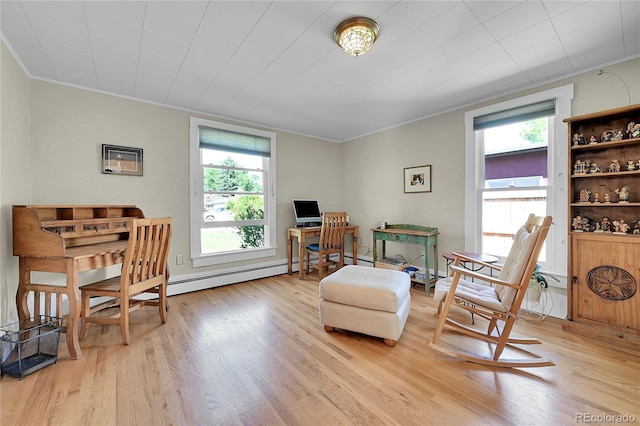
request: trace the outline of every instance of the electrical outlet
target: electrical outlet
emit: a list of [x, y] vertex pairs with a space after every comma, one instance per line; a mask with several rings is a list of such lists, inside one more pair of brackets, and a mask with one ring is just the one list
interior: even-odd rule
[[176, 265], [182, 265], [184, 263], [184, 259], [182, 254], [177, 254], [176, 257]]

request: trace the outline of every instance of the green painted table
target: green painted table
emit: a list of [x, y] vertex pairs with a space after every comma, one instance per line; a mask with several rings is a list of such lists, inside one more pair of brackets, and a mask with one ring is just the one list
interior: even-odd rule
[[[384, 229], [380, 228], [373, 228], [373, 249], [374, 259], [377, 258], [377, 241], [382, 240], [382, 258], [386, 258], [386, 242], [390, 241], [394, 242], [421, 245], [425, 247], [425, 269], [424, 280], [425, 290], [428, 295], [431, 288], [435, 287], [435, 283], [438, 277], [438, 264], [437, 237], [439, 233], [437, 228], [406, 224], [398, 224], [394, 225], [387, 225]], [[433, 277], [429, 274], [432, 266], [434, 271]], [[433, 258], [431, 255], [431, 247], [433, 247]]]

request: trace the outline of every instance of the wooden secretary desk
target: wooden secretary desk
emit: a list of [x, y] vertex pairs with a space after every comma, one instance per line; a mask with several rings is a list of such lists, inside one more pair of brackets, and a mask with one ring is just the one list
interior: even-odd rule
[[[72, 359], [80, 359], [82, 355], [79, 344], [80, 293], [78, 279], [79, 273], [122, 263], [133, 218], [144, 218], [143, 212], [138, 207], [129, 205], [14, 205], [12, 210], [13, 224], [13, 254], [19, 257], [19, 282], [16, 298], [19, 319], [24, 320], [31, 318], [27, 302], [29, 291], [34, 293], [34, 316], [42, 315], [63, 317], [61, 308], [63, 295], [68, 296], [69, 310], [63, 329], [66, 333], [69, 354]], [[32, 282], [31, 271], [62, 273], [66, 275], [66, 285], [58, 285]], [[52, 295], [55, 295], [55, 316], [52, 307]], [[41, 295], [44, 300], [44, 310], [41, 306]]]

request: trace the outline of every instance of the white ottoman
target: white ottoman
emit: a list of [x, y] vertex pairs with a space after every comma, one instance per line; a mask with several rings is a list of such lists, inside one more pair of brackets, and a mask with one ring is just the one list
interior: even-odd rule
[[336, 328], [352, 331], [383, 338], [386, 345], [394, 346], [402, 333], [410, 310], [410, 276], [404, 272], [353, 265], [348, 265], [321, 280], [319, 285], [320, 301], [320, 321], [326, 331], [332, 331]]

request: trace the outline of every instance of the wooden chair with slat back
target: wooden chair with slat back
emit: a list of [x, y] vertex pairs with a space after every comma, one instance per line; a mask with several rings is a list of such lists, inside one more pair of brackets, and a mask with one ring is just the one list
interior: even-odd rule
[[[310, 273], [311, 255], [318, 255], [318, 262], [313, 264], [318, 270], [320, 279], [327, 275], [332, 267], [336, 270], [344, 266], [344, 240], [347, 224], [347, 212], [329, 212], [323, 213], [323, 217], [320, 238], [318, 243], [309, 245], [306, 249], [306, 275]], [[340, 260], [334, 261], [329, 257], [333, 254], [338, 254]]]
[[[127, 247], [120, 276], [87, 285], [81, 287], [81, 328], [80, 339], [86, 337], [88, 323], [119, 325], [124, 345], [130, 343], [129, 322], [130, 313], [144, 306], [158, 306], [161, 323], [166, 323], [168, 270], [167, 261], [172, 230], [172, 218], [152, 218], [150, 219], [133, 219]], [[133, 298], [142, 294], [157, 294], [158, 300], [145, 300]], [[91, 299], [97, 297], [106, 297], [109, 299], [91, 306]], [[114, 310], [110, 315], [104, 315]]]
[[[536, 338], [515, 337], [511, 335], [541, 250], [552, 222], [551, 216], [537, 217], [531, 214], [524, 225], [518, 230], [508, 256], [503, 266], [474, 261], [475, 265], [481, 265], [492, 270], [498, 270], [499, 274], [486, 275], [478, 271], [471, 271], [463, 267], [459, 262], [472, 260], [456, 252], [454, 262], [450, 267], [452, 272], [449, 277], [438, 280], [434, 293], [434, 300], [438, 302], [438, 312], [439, 320], [429, 346], [444, 353], [471, 362], [493, 366], [506, 367], [535, 367], [556, 365], [550, 361], [514, 345], [519, 344], [540, 344]], [[489, 322], [486, 331], [462, 322], [456, 314], [455, 310], [463, 310]], [[473, 277], [473, 282], [462, 278], [462, 276]], [[449, 337], [448, 342], [441, 342], [443, 337]]]

